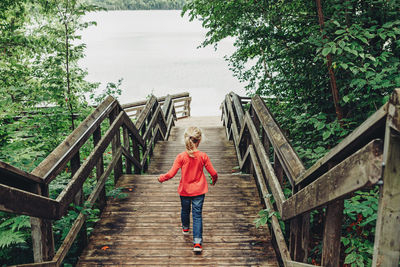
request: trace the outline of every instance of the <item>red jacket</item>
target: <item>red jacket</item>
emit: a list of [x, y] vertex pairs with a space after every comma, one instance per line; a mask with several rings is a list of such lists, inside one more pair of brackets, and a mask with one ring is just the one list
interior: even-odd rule
[[213, 183], [214, 185], [218, 177], [217, 173], [213, 167], [211, 163], [209, 158], [206, 153], [199, 151], [193, 152], [194, 157], [190, 157], [186, 151], [177, 155], [177, 156], [172, 167], [168, 173], [160, 175], [159, 179], [160, 183], [166, 181], [174, 177], [180, 168], [182, 169], [181, 174], [181, 178], [180, 183], [178, 187], [178, 191], [179, 195], [184, 196], [195, 196], [204, 194], [208, 192], [208, 186], [206, 178], [203, 171], [203, 167], [205, 167], [212, 177]]

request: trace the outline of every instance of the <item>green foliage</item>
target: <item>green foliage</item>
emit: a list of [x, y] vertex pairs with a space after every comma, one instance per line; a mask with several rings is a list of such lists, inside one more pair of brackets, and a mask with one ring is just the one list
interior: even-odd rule
[[[265, 97], [267, 105], [279, 124], [287, 134], [292, 144], [307, 167], [312, 165], [386, 102], [393, 89], [400, 86], [400, 19], [399, 1], [371, 0], [332, 0], [322, 1], [323, 25], [319, 22], [315, 1], [300, 0], [296, 1], [223, 1], [191, 0], [183, 9], [183, 14], [188, 14], [191, 19], [200, 19], [204, 28], [208, 31], [202, 45], [218, 47], [218, 43], [226, 37], [234, 37], [235, 51], [226, 57], [233, 74], [241, 81], [245, 83], [249, 95], [257, 94]], [[370, 251], [373, 241], [373, 225], [376, 218], [376, 205], [377, 197], [375, 191], [366, 193], [357, 192], [354, 197], [346, 201], [344, 226], [346, 230], [350, 226], [350, 232], [344, 232], [345, 251], [342, 261], [354, 266], [369, 265], [371, 257]], [[321, 226], [324, 210], [313, 213], [311, 225], [312, 233], [312, 260], [317, 262], [321, 251], [321, 242], [316, 236], [321, 236]], [[342, 118], [337, 114], [334, 102], [332, 81], [336, 82], [339, 98], [338, 105], [343, 114]], [[358, 213], [364, 218], [357, 224]]]
[[90, 0], [90, 2], [94, 4], [109, 10], [154, 10], [154, 9], [158, 10], [181, 9], [188, 0]]

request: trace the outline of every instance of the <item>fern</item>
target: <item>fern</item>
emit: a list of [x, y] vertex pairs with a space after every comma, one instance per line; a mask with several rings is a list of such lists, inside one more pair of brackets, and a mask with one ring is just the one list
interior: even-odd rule
[[23, 228], [30, 228], [30, 220], [28, 216], [23, 215], [21, 216], [12, 217], [6, 220], [2, 223], [0, 225], [0, 231], [8, 230], [5, 228], [10, 228], [11, 226], [11, 231], [15, 232], [16, 230], [18, 231]]
[[30, 221], [28, 216], [16, 216], [7, 219], [3, 221], [0, 225], [0, 248], [3, 249], [16, 244], [26, 244], [26, 234], [22, 229], [31, 227]]
[[3, 249], [10, 246], [10, 245], [17, 244], [24, 244], [25, 242], [25, 236], [23, 233], [19, 232], [15, 232], [11, 230], [7, 230], [7, 231], [2, 230], [1, 232], [0, 230], [0, 248]]

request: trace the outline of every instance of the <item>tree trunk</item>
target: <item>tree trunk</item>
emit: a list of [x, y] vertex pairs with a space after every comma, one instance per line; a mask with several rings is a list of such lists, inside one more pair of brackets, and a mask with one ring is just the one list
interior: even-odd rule
[[[334, 103], [335, 111], [336, 111], [337, 119], [338, 119], [340, 123], [343, 117], [343, 114], [339, 101], [340, 100], [339, 93], [336, 82], [336, 78], [332, 67], [332, 58], [331, 54], [326, 55], [327, 61], [327, 65], [330, 78], [330, 82], [332, 95]], [[324, 18], [322, 9], [321, 0], [316, 0], [317, 9], [318, 15], [318, 17], [321, 33], [324, 27]], [[324, 34], [323, 38], [325, 39], [326, 37]]]

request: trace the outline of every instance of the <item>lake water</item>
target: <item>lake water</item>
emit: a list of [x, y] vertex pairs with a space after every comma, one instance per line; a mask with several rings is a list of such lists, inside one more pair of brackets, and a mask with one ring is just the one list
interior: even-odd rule
[[216, 51], [211, 47], [197, 49], [203, 40], [206, 32], [199, 21], [191, 22], [186, 17], [182, 18], [179, 11], [172, 11], [115, 11], [91, 13], [87, 15], [87, 19], [97, 21], [98, 25], [85, 30], [83, 34], [83, 40], [87, 45], [86, 57], [81, 63], [83, 67], [88, 69], [89, 73], [88, 80], [102, 82], [101, 91], [107, 82], [115, 82], [120, 78], [124, 79], [121, 87], [123, 92], [119, 99], [121, 103], [126, 103], [141, 100], [152, 93], [159, 96], [187, 91], [192, 97], [192, 116], [201, 116], [220, 115], [219, 107], [226, 94], [233, 91], [241, 95], [245, 94], [243, 87], [232, 75], [227, 63], [223, 57], [233, 51], [233, 39], [224, 40]]

